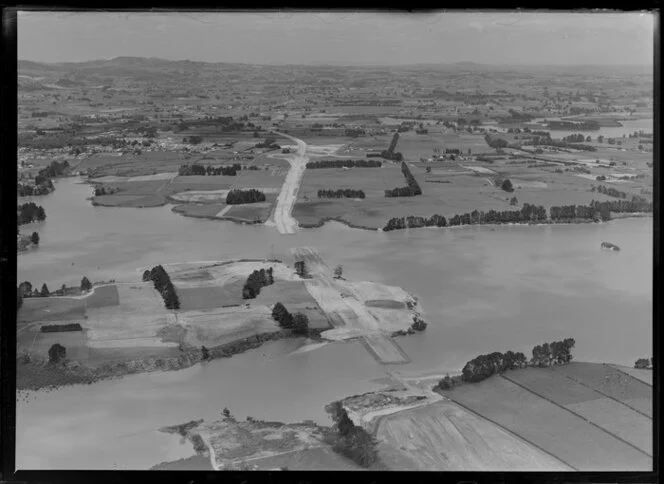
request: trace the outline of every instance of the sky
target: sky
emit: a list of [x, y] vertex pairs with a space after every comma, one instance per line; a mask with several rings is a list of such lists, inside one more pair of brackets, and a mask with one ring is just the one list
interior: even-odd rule
[[425, 63], [438, 64], [464, 62], [504, 65], [651, 65], [653, 60], [654, 15], [647, 13], [450, 12], [413, 13], [380, 11], [372, 12], [280, 12], [50, 12], [20, 11], [18, 15], [18, 59], [46, 62], [76, 62], [125, 56], [213, 62], [238, 62], [253, 64], [399, 65]]

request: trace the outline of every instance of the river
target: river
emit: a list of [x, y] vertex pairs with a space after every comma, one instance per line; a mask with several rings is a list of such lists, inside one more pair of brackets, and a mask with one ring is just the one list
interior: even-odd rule
[[[289, 249], [294, 246], [316, 246], [331, 267], [342, 263], [345, 277], [402, 286], [419, 297], [429, 328], [423, 333], [398, 340], [414, 362], [389, 369], [411, 374], [459, 370], [468, 359], [485, 352], [513, 350], [528, 353], [535, 344], [567, 337], [576, 338], [575, 359], [632, 365], [636, 358], [652, 355], [652, 218], [619, 220], [603, 224], [519, 227], [467, 227], [388, 232], [368, 232], [333, 223], [318, 229], [301, 230], [296, 236], [279, 235], [274, 228], [183, 217], [164, 207], [142, 209], [95, 207], [85, 200], [91, 188], [74, 178], [57, 180], [55, 193], [35, 199], [46, 209], [47, 221], [23, 228], [24, 232], [39, 230], [41, 247], [18, 257], [18, 279], [39, 286], [46, 281], [51, 288], [78, 283], [84, 274], [92, 280], [136, 278], [136, 267], [166, 262], [275, 256], [291, 263]], [[144, 469], [163, 461], [192, 455], [191, 445], [180, 442], [178, 437], [157, 432], [157, 428], [197, 418], [213, 419], [227, 406], [238, 418], [253, 417], [291, 422], [309, 419], [329, 425], [323, 406], [332, 400], [378, 388], [386, 368], [373, 361], [361, 345], [352, 342], [331, 344], [309, 352], [291, 355], [304, 342], [284, 339], [237, 356], [174, 372], [134, 375], [89, 386], [72, 386], [48, 392], [28, 392], [17, 404], [17, 466], [21, 469], [75, 468], [98, 469], [124, 468]], [[621, 252], [600, 251], [602, 240], [621, 246]]]

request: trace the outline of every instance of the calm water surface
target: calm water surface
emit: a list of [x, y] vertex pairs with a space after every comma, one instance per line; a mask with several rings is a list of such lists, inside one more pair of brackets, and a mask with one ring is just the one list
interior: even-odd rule
[[[50, 392], [31, 393], [17, 404], [17, 464], [19, 468], [147, 468], [159, 462], [192, 455], [191, 445], [180, 443], [179, 438], [157, 432], [157, 428], [197, 418], [214, 419], [225, 406], [239, 418], [252, 417], [294, 422], [309, 418], [329, 425], [323, 406], [334, 399], [375, 389], [386, 368], [409, 374], [459, 370], [467, 360], [483, 352], [513, 350], [528, 353], [534, 344], [572, 336], [576, 339], [575, 359], [628, 364], [652, 353], [652, 219], [630, 219], [601, 224], [542, 227], [469, 227], [444, 230], [427, 229], [386, 233], [366, 232], [332, 224], [286, 237], [272, 228], [181, 217], [164, 207], [142, 209], [94, 207], [85, 200], [91, 189], [75, 179], [59, 180], [55, 193], [39, 198], [47, 213], [47, 221], [24, 228], [40, 231], [41, 247], [18, 258], [18, 278], [40, 285], [78, 284], [83, 274], [92, 280], [136, 278], [136, 267], [168, 262], [275, 256], [291, 263], [290, 247], [315, 246], [331, 266], [343, 264], [346, 278], [399, 285], [418, 296], [430, 327], [422, 334], [398, 340], [414, 362], [408, 365], [383, 367], [375, 362], [358, 343], [335, 343], [306, 353], [290, 355], [303, 341], [278, 341], [230, 359], [218, 360], [177, 372], [135, 375], [90, 386], [73, 386]], [[599, 250], [601, 241], [611, 241], [623, 249], [617, 253]]]

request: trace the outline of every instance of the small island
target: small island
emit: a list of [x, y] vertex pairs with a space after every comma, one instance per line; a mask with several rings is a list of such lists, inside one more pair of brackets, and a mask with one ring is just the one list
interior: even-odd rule
[[620, 248], [616, 245], [609, 242], [602, 242], [601, 244], [601, 248], [603, 249], [607, 249], [615, 251], [620, 251]]

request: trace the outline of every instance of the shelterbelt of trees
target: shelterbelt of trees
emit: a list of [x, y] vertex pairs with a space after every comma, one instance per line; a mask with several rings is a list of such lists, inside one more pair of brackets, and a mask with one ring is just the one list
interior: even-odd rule
[[262, 269], [253, 271], [248, 277], [243, 288], [242, 295], [243, 299], [254, 299], [260, 292], [261, 288], [270, 285], [274, 284], [273, 268], [271, 267], [266, 270]]
[[29, 202], [17, 206], [18, 225], [21, 225], [45, 220], [46, 216], [44, 208], [35, 204], [34, 202]]
[[365, 194], [362, 190], [342, 189], [335, 190], [318, 190], [317, 194], [318, 198], [358, 198], [363, 199], [365, 198]]
[[596, 192], [604, 194], [612, 197], [624, 199], [628, 198], [628, 193], [620, 191], [612, 187], [607, 187], [602, 185], [598, 185], [597, 187], [593, 186], [591, 190], [592, 192]]
[[398, 187], [394, 189], [390, 190], [385, 190], [385, 197], [394, 197], [413, 196], [417, 196], [422, 194], [422, 190], [417, 181], [412, 174], [409, 168], [405, 162], [401, 162], [401, 169], [403, 174], [406, 179], [408, 186], [406, 187]]
[[186, 164], [179, 167], [178, 175], [183, 176], [195, 176], [193, 175], [202, 176], [236, 176], [237, 171], [241, 171], [242, 167], [241, 165], [237, 163], [229, 166], [214, 167], [209, 165], [205, 166], [197, 164]]
[[146, 270], [143, 274], [143, 282], [152, 281], [156, 290], [162, 295], [166, 309], [180, 309], [180, 302], [169, 275], [161, 265], [153, 267], [150, 271]]
[[382, 161], [361, 159], [351, 160], [353, 159], [345, 160], [335, 159], [337, 160], [327, 160], [311, 161], [306, 164], [306, 169], [335, 168], [341, 168], [346, 167], [351, 168], [355, 167], [370, 168], [378, 167], [379, 169], [382, 165]]
[[452, 378], [448, 375], [438, 383], [438, 389], [449, 389], [458, 384], [469, 382], [480, 382], [496, 374], [515, 369], [529, 367], [548, 367], [559, 364], [566, 364], [572, 361], [573, 357], [570, 350], [575, 346], [575, 341], [572, 337], [562, 340], [535, 346], [532, 350], [532, 357], [529, 361], [523, 353], [509, 351], [505, 353], [495, 352], [479, 356], [466, 363], [462, 370], [461, 378]]
[[237, 204], [243, 204], [263, 202], [266, 201], [266, 197], [264, 193], [260, 191], [255, 189], [243, 190], [235, 189], [230, 191], [227, 195], [226, 199], [226, 203], [230, 205]]
[[548, 218], [545, 207], [532, 205], [526, 203], [521, 210], [501, 211], [491, 210], [487, 212], [474, 210], [473, 212], [456, 215], [449, 219], [437, 214], [430, 217], [412, 216], [391, 218], [384, 227], [383, 231], [399, 230], [408, 228], [431, 227], [441, 227], [463, 225], [486, 224], [519, 223], [575, 222], [588, 220], [599, 221], [607, 221], [611, 219], [610, 213], [647, 213], [653, 211], [653, 205], [642, 197], [634, 196], [631, 201], [622, 200], [610, 202], [598, 202], [593, 200], [589, 206], [578, 205], [556, 206], [550, 208]]

